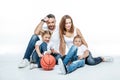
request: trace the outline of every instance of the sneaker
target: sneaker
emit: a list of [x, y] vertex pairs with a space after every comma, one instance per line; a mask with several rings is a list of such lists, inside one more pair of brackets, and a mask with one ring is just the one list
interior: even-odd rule
[[38, 68], [38, 65], [33, 63], [31, 63], [30, 66], [30, 70], [35, 69], [33, 68]]
[[18, 64], [18, 68], [23, 68], [29, 65], [30, 61], [29, 63], [28, 59], [23, 59], [19, 65]]
[[113, 58], [109, 56], [105, 56], [104, 58], [103, 56], [103, 61], [106, 62], [113, 62]]
[[58, 60], [58, 64], [60, 69], [63, 75], [64, 73], [64, 75], [67, 74], [66, 66], [64, 65], [62, 60], [59, 58]]

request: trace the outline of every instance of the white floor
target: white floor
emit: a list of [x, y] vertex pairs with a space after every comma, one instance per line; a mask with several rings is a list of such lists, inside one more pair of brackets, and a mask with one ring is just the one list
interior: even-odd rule
[[15, 55], [17, 54], [8, 54], [10, 55], [5, 54], [1, 54], [0, 57], [0, 80], [120, 80], [120, 74], [119, 76], [120, 70], [120, 56], [118, 57], [114, 57], [114, 62], [105, 62], [95, 66], [91, 66], [85, 65], [85, 67], [77, 69], [77, 70], [69, 74], [65, 75], [60, 74], [60, 72], [58, 68], [58, 66], [55, 66], [54, 70], [50, 71], [45, 71], [41, 69], [39, 69], [29, 70], [29, 66], [25, 68], [21, 69], [20, 69], [17, 67], [23, 55], [24, 54], [19, 55], [21, 54]]

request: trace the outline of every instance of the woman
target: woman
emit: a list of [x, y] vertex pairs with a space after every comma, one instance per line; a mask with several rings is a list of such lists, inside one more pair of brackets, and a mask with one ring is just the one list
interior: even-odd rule
[[74, 26], [72, 18], [68, 15], [64, 15], [61, 20], [59, 25], [59, 29], [60, 41], [60, 45], [59, 49], [61, 54], [63, 55], [61, 56], [64, 56], [66, 51], [66, 46], [67, 44], [68, 50], [69, 50], [73, 44], [73, 40], [76, 35], [79, 35], [81, 37], [83, 45], [84, 44], [87, 48], [88, 46], [83, 36], [82, 35], [82, 34], [78, 28], [74, 27]]
[[[73, 22], [70, 16], [68, 15], [64, 15], [66, 16], [63, 16], [61, 20], [59, 29], [60, 35], [60, 45], [59, 50], [60, 48], [60, 53], [62, 54], [63, 58], [63, 63], [61, 59], [58, 60], [59, 65], [61, 70], [63, 74], [66, 74], [71, 72], [80, 67], [83, 67], [84, 65], [84, 60], [85, 58], [85, 63], [89, 65], [95, 65], [101, 63], [102, 61], [111, 62], [112, 60], [112, 58], [110, 57], [103, 57], [105, 58], [101, 57], [93, 58], [91, 54], [87, 48], [88, 47], [86, 42], [83, 37], [79, 29], [74, 27]], [[81, 52], [85, 54], [81, 55], [78, 56], [79, 59], [77, 59], [76, 55], [77, 51], [79, 53], [82, 51], [80, 50], [84, 50]], [[67, 54], [65, 56], [66, 49], [65, 51], [66, 46], [67, 44], [68, 50], [69, 50]], [[84, 45], [83, 47], [82, 45], [82, 49], [80, 49], [77, 47], [75, 46], [81, 45], [81, 42], [83, 46]], [[70, 61], [71, 63], [68, 66], [68, 64]], [[73, 59], [73, 57], [74, 55], [75, 56], [74, 58], [76, 59]]]

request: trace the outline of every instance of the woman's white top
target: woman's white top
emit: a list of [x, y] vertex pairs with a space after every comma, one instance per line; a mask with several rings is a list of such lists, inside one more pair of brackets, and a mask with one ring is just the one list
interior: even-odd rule
[[64, 35], [64, 39], [67, 47], [68, 49], [69, 50], [73, 44], [73, 40], [76, 35], [77, 35], [76, 28], [74, 30], [74, 35], [72, 37], [68, 37]]

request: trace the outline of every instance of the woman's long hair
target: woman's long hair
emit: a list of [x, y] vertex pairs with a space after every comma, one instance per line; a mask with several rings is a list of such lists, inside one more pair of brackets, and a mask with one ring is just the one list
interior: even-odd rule
[[64, 38], [63, 34], [64, 36], [66, 32], [65, 23], [66, 25], [66, 19], [70, 19], [72, 24], [71, 27], [70, 31], [68, 32], [73, 33], [74, 33], [74, 27], [72, 18], [68, 15], [64, 15], [61, 19], [59, 26], [59, 30], [60, 40], [60, 45], [59, 49], [61, 54], [64, 55], [65, 53], [66, 48], [66, 44]]

